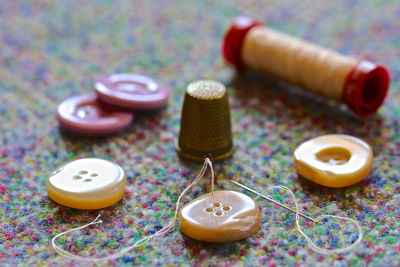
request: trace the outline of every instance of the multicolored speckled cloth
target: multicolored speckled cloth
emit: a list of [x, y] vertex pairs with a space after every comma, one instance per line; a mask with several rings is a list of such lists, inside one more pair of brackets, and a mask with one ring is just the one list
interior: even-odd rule
[[[104, 223], [72, 234], [60, 241], [64, 248], [81, 255], [106, 255], [158, 230], [170, 220], [178, 195], [194, 178], [202, 165], [178, 159], [174, 146], [179, 130], [180, 114], [185, 86], [192, 81], [203, 78], [221, 81], [228, 86], [236, 152], [231, 159], [215, 164], [219, 188], [243, 191], [228, 182], [234, 179], [260, 191], [266, 187], [278, 184], [290, 187], [299, 199], [301, 211], [309, 215], [332, 214], [350, 217], [359, 220], [365, 234], [360, 245], [348, 253], [325, 255], [310, 251], [305, 240], [294, 227], [294, 215], [262, 201], [258, 201], [263, 213], [261, 229], [257, 235], [239, 242], [220, 244], [201, 243], [184, 236], [177, 226], [175, 231], [107, 264], [119, 266], [141, 265], [196, 266], [328, 266], [398, 266], [400, 262], [400, 169], [400, 51], [399, 2], [378, 0], [338, 1], [287, 0], [283, 1], [107, 1], [0, 1], [0, 115], [1, 141], [0, 152], [0, 266], [84, 266], [91, 265], [58, 256], [50, 246], [50, 241], [56, 234], [91, 221], [100, 213]], [[238, 78], [232, 69], [224, 65], [220, 55], [221, 39], [231, 21], [239, 14], [251, 16], [275, 28], [347, 54], [356, 55], [388, 66], [392, 75], [391, 89], [385, 103], [376, 116], [366, 119], [357, 118], [346, 108], [282, 82], [251, 73]], [[104, 138], [88, 138], [74, 136], [60, 129], [54, 115], [57, 105], [67, 97], [92, 91], [93, 83], [98, 77], [117, 72], [130, 72], [149, 75], [168, 86], [172, 92], [169, 106], [160, 112], [137, 114], [130, 128], [116, 135]], [[296, 174], [292, 161], [292, 151], [304, 140], [327, 133], [344, 133], [360, 137], [372, 146], [375, 156], [372, 172], [363, 182], [344, 189], [328, 189], [311, 183]], [[83, 157], [97, 157], [114, 161], [126, 170], [128, 182], [127, 192], [123, 200], [111, 207], [100, 211], [81, 211], [63, 207], [48, 199], [46, 191], [46, 177], [53, 169], [64, 162]], [[353, 227], [339, 226], [334, 221], [314, 227], [302, 219], [302, 223], [317, 243], [325, 247], [334, 247], [358, 237]], [[209, 190], [208, 181], [204, 180], [185, 197], [185, 203]], [[290, 205], [291, 201], [279, 192], [271, 192], [271, 196]]]

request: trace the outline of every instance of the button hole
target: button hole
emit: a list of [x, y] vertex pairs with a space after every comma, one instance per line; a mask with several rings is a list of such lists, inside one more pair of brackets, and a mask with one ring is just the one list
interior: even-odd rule
[[81, 174], [87, 174], [89, 172], [85, 170], [82, 170], [78, 173]]
[[224, 206], [222, 209], [225, 211], [227, 211], [231, 210], [231, 207], [229, 206]]
[[214, 207], [220, 207], [221, 205], [221, 203], [216, 202], [215, 204], [214, 202]]
[[219, 216], [223, 215], [223, 212], [221, 211], [216, 211], [214, 214], [217, 216]]
[[205, 211], [208, 212], [212, 212], [213, 210], [213, 208], [209, 207], [210, 208], [206, 208]]
[[82, 179], [82, 176], [78, 175], [73, 176], [74, 179]]
[[91, 182], [93, 180], [89, 178], [86, 179], [84, 179], [84, 182]]
[[93, 173], [92, 175], [91, 173], [91, 177], [97, 177], [99, 175], [97, 173]]

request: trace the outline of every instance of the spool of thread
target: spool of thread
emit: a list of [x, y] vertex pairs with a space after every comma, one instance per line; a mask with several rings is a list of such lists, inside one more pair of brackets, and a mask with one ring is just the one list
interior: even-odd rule
[[238, 17], [232, 24], [224, 37], [222, 49], [223, 57], [228, 63], [233, 64], [238, 71], [242, 72], [247, 68], [262, 72], [282, 79], [306, 89], [323, 95], [329, 98], [344, 103], [357, 114], [363, 117], [373, 115], [383, 103], [388, 91], [390, 80], [389, 72], [385, 67], [368, 61], [342, 55], [332, 50], [321, 47], [301, 39], [290, 36], [261, 25], [258, 21], [245, 17]]

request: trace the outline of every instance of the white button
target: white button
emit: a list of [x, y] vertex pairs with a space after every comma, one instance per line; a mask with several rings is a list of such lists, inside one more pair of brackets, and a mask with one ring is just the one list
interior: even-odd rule
[[111, 162], [102, 159], [92, 158], [85, 158], [70, 162], [57, 169], [49, 175], [47, 182], [47, 189], [49, 197], [59, 204], [69, 207], [80, 209], [98, 209], [110, 206], [119, 201], [124, 195], [126, 184], [126, 178], [124, 172], [121, 167]]

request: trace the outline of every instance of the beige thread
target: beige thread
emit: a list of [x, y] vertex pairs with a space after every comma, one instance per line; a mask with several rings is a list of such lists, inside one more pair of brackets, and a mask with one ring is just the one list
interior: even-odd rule
[[135, 248], [142, 246], [146, 244], [152, 239], [158, 236], [163, 235], [167, 233], [175, 227], [175, 223], [177, 219], [179, 209], [179, 205], [183, 197], [190, 188], [196, 184], [203, 178], [208, 166], [210, 167], [211, 171], [211, 202], [214, 207], [214, 173], [212, 163], [207, 157], [204, 162], [203, 166], [200, 172], [189, 186], [186, 187], [181, 193], [176, 203], [175, 211], [174, 216], [170, 222], [164, 227], [153, 235], [147, 236], [134, 243], [134, 244], [122, 249], [117, 252], [105, 257], [98, 257], [92, 256], [86, 257], [77, 255], [65, 250], [56, 244], [56, 240], [63, 235], [80, 230], [92, 225], [99, 224], [103, 222], [100, 218], [100, 214], [91, 222], [82, 226], [71, 229], [58, 234], [51, 240], [51, 244], [53, 248], [56, 252], [62, 256], [68, 257], [74, 259], [84, 261], [94, 262], [98, 262], [115, 259], [120, 257], [129, 251]]
[[[93, 256], [86, 257], [77, 255], [65, 250], [56, 244], [56, 240], [60, 237], [66, 234], [83, 229], [92, 225], [102, 223], [99, 214], [92, 222], [63, 232], [56, 235], [51, 241], [51, 245], [56, 252], [62, 256], [66, 256], [77, 260], [95, 262], [99, 262], [118, 258], [133, 249], [147, 244], [153, 238], [167, 233], [174, 228], [177, 218], [179, 210], [179, 205], [183, 197], [190, 188], [196, 184], [203, 178], [208, 166], [210, 167], [211, 173], [211, 203], [213, 207], [218, 203], [214, 203], [214, 173], [212, 163], [207, 157], [200, 172], [189, 186], [186, 187], [181, 193], [176, 203], [174, 216], [168, 224], [154, 234], [143, 238], [131, 245], [115, 253], [105, 257], [101, 257], [97, 258]], [[296, 216], [296, 227], [300, 233], [304, 236], [310, 246], [314, 251], [326, 254], [345, 252], [353, 248], [361, 242], [363, 235], [361, 227], [358, 222], [350, 218], [332, 215], [322, 215], [317, 217], [313, 222], [318, 222], [325, 218], [334, 218], [349, 221], [354, 224], [359, 232], [358, 239], [350, 245], [343, 248], [335, 249], [330, 250], [318, 247], [303, 231], [299, 223], [300, 218], [300, 214], [296, 197], [290, 189], [284, 186], [273, 186], [266, 189], [261, 193], [256, 193], [259, 195], [253, 199], [255, 201], [260, 197], [268, 190], [276, 188], [282, 189], [289, 192], [294, 201], [296, 209], [295, 208]]]
[[258, 26], [251, 29], [247, 34], [244, 40], [241, 55], [245, 65], [249, 66], [254, 69], [288, 81], [315, 92], [320, 93], [332, 99], [341, 100], [343, 88], [347, 76], [350, 72], [360, 61], [355, 58], [344, 56], [332, 50], [320, 47], [311, 43], [279, 32], [262, 26]]
[[346, 221], [350, 222], [357, 227], [358, 237], [356, 241], [349, 245], [341, 248], [331, 249], [327, 249], [319, 247], [303, 230], [303, 229], [300, 225], [300, 214], [297, 199], [292, 191], [288, 187], [284, 186], [274, 186], [267, 188], [261, 193], [256, 193], [259, 195], [253, 199], [255, 201], [261, 197], [265, 192], [276, 188], [287, 191], [293, 199], [296, 209], [295, 207], [296, 218], [295, 216], [296, 226], [297, 229], [300, 233], [306, 240], [308, 244], [314, 251], [325, 254], [330, 254], [346, 252], [352, 249], [360, 243], [363, 237], [363, 232], [361, 226], [357, 221], [352, 219], [348, 217], [344, 217], [335, 215], [321, 215], [314, 219], [313, 220], [314, 223], [319, 223], [324, 218], [332, 218]]

